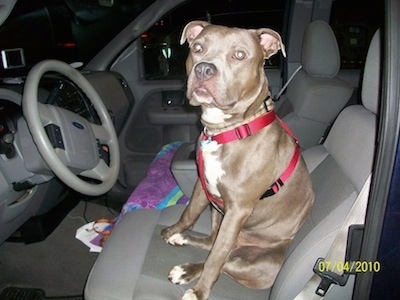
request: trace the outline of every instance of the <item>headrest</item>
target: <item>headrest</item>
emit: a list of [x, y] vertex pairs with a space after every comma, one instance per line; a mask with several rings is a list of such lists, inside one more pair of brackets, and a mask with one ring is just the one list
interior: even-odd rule
[[301, 63], [304, 70], [312, 76], [325, 77], [331, 78], [336, 76], [340, 68], [340, 54], [336, 38], [329, 24], [321, 20], [317, 20], [309, 24], [304, 34], [301, 58]]
[[364, 107], [376, 115], [378, 112], [378, 105], [380, 97], [380, 79], [381, 57], [380, 32], [381, 31], [377, 30], [374, 35], [370, 43], [366, 59], [364, 70], [362, 86], [361, 97]]

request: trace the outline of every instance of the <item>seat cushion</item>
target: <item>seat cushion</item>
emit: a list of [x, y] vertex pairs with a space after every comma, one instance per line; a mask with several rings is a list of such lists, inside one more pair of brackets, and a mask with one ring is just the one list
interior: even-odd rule
[[[176, 247], [165, 243], [159, 234], [162, 228], [173, 224], [178, 220], [185, 206], [180, 204], [161, 210], [140, 210], [127, 213], [116, 226], [96, 262], [88, 278], [85, 291], [85, 300], [107, 300], [125, 299], [145, 300], [178, 299], [191, 285], [174, 285], [167, 279], [169, 271], [176, 265], [189, 262], [196, 262], [206, 259], [207, 251], [202, 250], [191, 247]], [[239, 284], [226, 275], [221, 275], [214, 287], [210, 299], [220, 300], [227, 299], [268, 299], [269, 290], [257, 290], [249, 289]], [[207, 234], [210, 229], [210, 213], [207, 209], [202, 215], [192, 231], [196, 234]], [[114, 279], [110, 281], [110, 274]]]

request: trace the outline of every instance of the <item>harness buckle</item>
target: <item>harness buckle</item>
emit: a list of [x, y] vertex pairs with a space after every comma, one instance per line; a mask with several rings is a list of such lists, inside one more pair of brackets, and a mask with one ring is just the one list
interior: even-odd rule
[[238, 139], [240, 140], [245, 138], [251, 135], [252, 135], [251, 129], [250, 128], [248, 124], [245, 124], [235, 128], [235, 133]]
[[269, 111], [273, 110], [273, 105], [272, 107], [268, 107], [268, 101], [270, 100], [274, 101], [269, 94], [265, 100], [264, 100], [263, 104], [266, 111], [267, 112], [271, 112]]

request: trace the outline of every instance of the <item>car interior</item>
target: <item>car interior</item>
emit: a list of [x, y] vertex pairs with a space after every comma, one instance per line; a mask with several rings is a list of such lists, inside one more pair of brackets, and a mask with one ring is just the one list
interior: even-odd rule
[[[122, 0], [61, 0], [50, 4], [45, 1], [37, 14], [27, 12], [37, 6], [26, 0], [0, 1], [0, 231], [0, 300], [61, 299], [109, 300], [179, 299], [195, 284], [180, 285], [171, 283], [167, 274], [177, 264], [206, 260], [208, 252], [191, 246], [179, 247], [169, 245], [160, 236], [161, 230], [177, 222], [189, 201], [198, 178], [196, 159], [197, 140], [203, 129], [200, 120], [201, 108], [189, 105], [185, 94], [187, 45], [179, 45], [179, 37], [185, 24], [194, 19], [231, 26], [270, 27], [282, 34], [287, 54], [269, 59], [264, 67], [276, 113], [296, 136], [313, 184], [315, 199], [311, 212], [285, 254], [285, 261], [272, 287], [267, 289], [248, 289], [222, 273], [213, 287], [209, 299], [321, 299], [314, 293], [296, 298], [313, 276], [317, 259], [326, 257], [354, 203], [372, 177], [367, 214], [355, 247], [358, 257], [372, 261], [377, 257], [381, 231], [383, 226], [391, 174], [383, 175], [382, 167], [395, 162], [394, 149], [391, 157], [383, 150], [398, 141], [389, 132], [397, 132], [389, 117], [399, 107], [389, 106], [388, 93], [394, 91], [387, 86], [395, 59], [388, 61], [389, 48], [396, 44], [389, 43], [400, 17], [400, 7], [396, 0], [389, 0], [358, 7], [345, 0], [274, 1], [260, 5], [258, 1], [228, 1], [150, 0], [133, 2]], [[332, 283], [324, 299], [371, 299], [374, 271], [350, 275], [344, 286]], [[47, 59], [29, 53], [28, 46], [9, 33], [21, 31], [32, 20], [44, 28], [48, 21], [54, 36], [63, 33], [62, 38], [48, 38], [43, 29], [36, 39], [53, 41], [53, 51], [40, 51]], [[190, 231], [192, 235], [207, 236], [211, 229], [211, 204]], [[84, 228], [88, 234], [95, 234], [99, 249], [94, 251], [78, 239], [78, 230]], [[88, 42], [91, 35], [100, 40], [98, 29], [111, 39], [103, 45]], [[122, 14], [115, 26], [122, 29], [112, 34], [112, 19]], [[71, 30], [55, 24], [67, 19], [72, 25]], [[386, 299], [394, 299], [399, 287], [394, 287]], [[99, 231], [94, 226], [98, 223], [108, 224], [106, 228]], [[33, 25], [24, 38], [32, 39]], [[88, 59], [76, 59], [76, 52]], [[77, 43], [70, 40], [75, 35]]]
[[[272, 289], [250, 291], [223, 275], [214, 286], [211, 299], [241, 299], [245, 297], [251, 299], [293, 299], [312, 274], [312, 269], [306, 267], [313, 264], [318, 257], [323, 257], [332, 242], [335, 233], [339, 228], [352, 204], [372, 170], [375, 148], [379, 101], [379, 59], [380, 51], [379, 32], [372, 40], [367, 58], [362, 87], [362, 105], [351, 105], [340, 113], [324, 143], [307, 149], [302, 153], [312, 177], [316, 197], [311, 214], [292, 243], [285, 262]], [[178, 219], [182, 211], [182, 206], [177, 205], [161, 210], [140, 210], [127, 213], [113, 231], [92, 269], [85, 288], [85, 299], [170, 299], [180, 297], [186, 288], [165, 281], [165, 276], [171, 267], [182, 261], [196, 261], [203, 259], [207, 255], [203, 251], [189, 247], [176, 250], [161, 239], [159, 234], [162, 229]], [[327, 295], [333, 299], [349, 299], [352, 289], [349, 283], [344, 287], [334, 289]], [[203, 215], [193, 229], [197, 234], [209, 234], [210, 215]]]

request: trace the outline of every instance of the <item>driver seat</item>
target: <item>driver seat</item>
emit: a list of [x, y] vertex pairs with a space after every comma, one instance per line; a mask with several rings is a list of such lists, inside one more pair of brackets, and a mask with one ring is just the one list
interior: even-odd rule
[[[370, 46], [365, 69], [362, 91], [362, 105], [353, 105], [346, 108], [339, 115], [324, 143], [304, 151], [303, 155], [311, 174], [316, 196], [312, 212], [304, 225], [298, 233], [287, 253], [287, 257], [272, 289], [254, 290], [246, 288], [225, 275], [221, 275], [211, 291], [210, 299], [216, 300], [237, 299], [293, 299], [312, 275], [312, 267], [317, 258], [325, 256], [336, 234], [372, 169], [376, 140], [379, 91], [379, 35], [375, 34]], [[142, 300], [179, 299], [191, 285], [175, 285], [169, 282], [167, 278], [170, 269], [178, 264], [203, 260], [207, 255], [206, 251], [191, 247], [176, 247], [166, 244], [159, 235], [161, 229], [176, 222], [185, 208], [181, 204], [161, 210], [135, 210], [124, 215], [105, 244], [89, 275], [85, 289], [85, 300], [125, 300], [129, 299]], [[351, 299], [352, 288], [351, 279], [345, 287], [334, 286], [325, 298], [330, 299]], [[207, 209], [201, 216], [192, 230], [198, 234], [207, 234], [210, 230], [210, 213]]]

